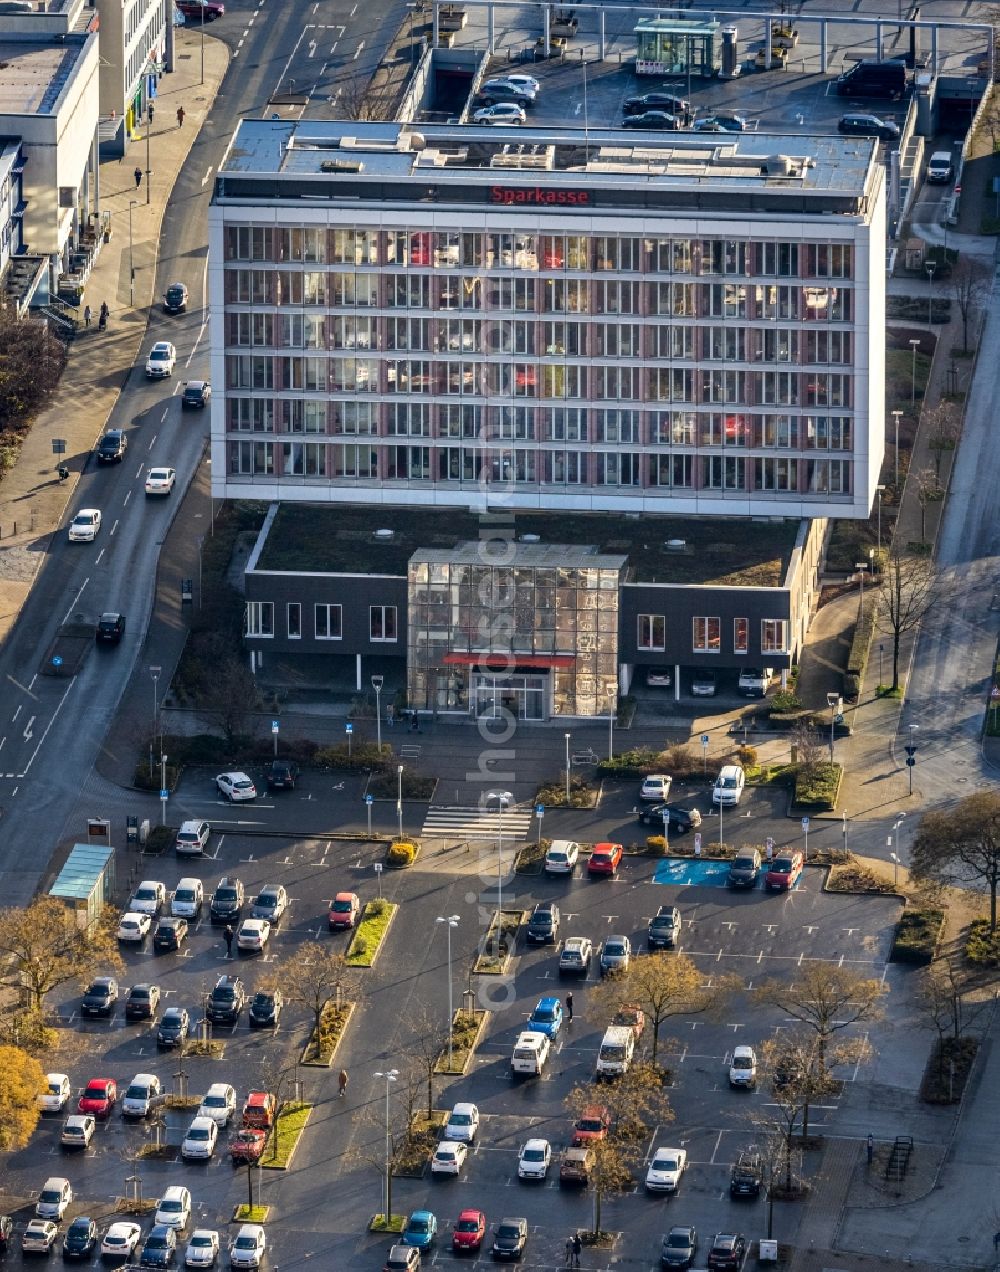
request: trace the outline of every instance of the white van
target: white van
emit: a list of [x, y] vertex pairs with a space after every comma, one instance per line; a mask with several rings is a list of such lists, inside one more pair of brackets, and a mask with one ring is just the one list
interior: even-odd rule
[[951, 180], [953, 172], [952, 157], [950, 151], [939, 151], [931, 154], [927, 169], [927, 180], [932, 183], [946, 183]]
[[721, 769], [715, 783], [712, 794], [713, 805], [733, 807], [739, 804], [745, 787], [745, 774], [743, 768], [739, 765], [724, 765]]
[[635, 1047], [635, 1035], [633, 1029], [627, 1026], [610, 1026], [603, 1036], [597, 1059], [596, 1072], [597, 1079], [616, 1077], [624, 1074], [632, 1064]]
[[511, 1073], [513, 1079], [522, 1076], [540, 1076], [549, 1057], [551, 1046], [549, 1038], [544, 1034], [532, 1031], [525, 1031], [519, 1035], [514, 1047], [511, 1064]]
[[201, 880], [193, 877], [185, 877], [180, 880], [174, 892], [170, 906], [171, 914], [175, 917], [197, 920], [200, 916], [204, 900], [204, 890]]

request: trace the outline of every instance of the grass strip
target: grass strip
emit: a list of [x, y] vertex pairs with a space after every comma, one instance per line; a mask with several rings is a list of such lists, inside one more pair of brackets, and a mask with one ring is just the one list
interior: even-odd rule
[[287, 1169], [301, 1135], [310, 1117], [313, 1107], [310, 1103], [289, 1101], [280, 1107], [269, 1141], [268, 1148], [261, 1159], [262, 1167], [272, 1169]]
[[372, 967], [398, 907], [396, 904], [381, 898], [368, 902], [365, 906], [346, 955], [347, 965], [359, 967]]

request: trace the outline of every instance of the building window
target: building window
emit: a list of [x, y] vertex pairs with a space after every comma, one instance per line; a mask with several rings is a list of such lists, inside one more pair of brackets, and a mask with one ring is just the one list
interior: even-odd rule
[[370, 637], [373, 642], [395, 642], [397, 638], [397, 610], [395, 606], [371, 606], [370, 611]]
[[287, 603], [286, 618], [287, 635], [288, 639], [301, 639], [302, 634], [301, 619], [301, 603]]
[[246, 612], [246, 636], [266, 638], [274, 637], [274, 607], [272, 602], [248, 602]]
[[749, 626], [747, 618], [736, 618], [734, 621], [734, 653], [739, 654], [744, 654], [748, 653], [748, 630]]
[[638, 617], [638, 648], [643, 650], [656, 651], [665, 651], [665, 616], [661, 615], [641, 614]]
[[693, 651], [698, 652], [704, 652], [719, 653], [721, 646], [721, 619], [717, 617], [696, 617], [692, 619], [693, 631]]
[[770, 653], [787, 653], [787, 624], [785, 620], [766, 619], [761, 621], [761, 652], [765, 654]]
[[338, 604], [317, 604], [314, 608], [315, 636], [316, 640], [342, 640], [342, 607]]

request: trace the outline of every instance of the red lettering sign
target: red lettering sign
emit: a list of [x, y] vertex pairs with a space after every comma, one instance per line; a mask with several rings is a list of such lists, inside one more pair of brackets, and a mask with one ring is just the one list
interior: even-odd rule
[[589, 191], [554, 189], [544, 189], [540, 187], [503, 187], [494, 185], [489, 188], [489, 199], [491, 203], [509, 206], [533, 206], [586, 207], [591, 205], [591, 196]]

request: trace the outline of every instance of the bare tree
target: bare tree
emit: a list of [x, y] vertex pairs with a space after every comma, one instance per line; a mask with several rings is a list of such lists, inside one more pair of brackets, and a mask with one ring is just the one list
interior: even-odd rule
[[899, 689], [899, 658], [902, 637], [916, 629], [931, 610], [944, 600], [944, 588], [942, 579], [933, 562], [925, 557], [904, 556], [894, 547], [888, 555], [885, 566], [877, 581], [876, 620], [879, 629], [891, 635], [893, 643], [893, 676], [891, 690]]
[[954, 403], [942, 399], [935, 407], [924, 410], [924, 426], [927, 430], [928, 438], [928, 446], [935, 456], [935, 475], [940, 481], [940, 471], [943, 453], [955, 449], [961, 436], [961, 422], [959, 413]]
[[360, 122], [388, 120], [394, 118], [395, 104], [391, 78], [382, 77], [381, 69], [370, 78], [358, 73], [340, 84], [337, 99], [337, 110], [342, 117]]
[[913, 848], [911, 870], [914, 875], [942, 882], [972, 882], [986, 887], [990, 898], [990, 931], [997, 929], [997, 898], [1000, 887], [1000, 794], [994, 791], [981, 791], [965, 798], [947, 811], [926, 813], [921, 820]]
[[976, 1018], [991, 1005], [991, 1001], [984, 1000], [970, 1005], [967, 1000], [967, 986], [960, 966], [954, 958], [945, 956], [935, 960], [920, 976], [920, 1001], [924, 1016], [937, 1034], [938, 1080], [943, 1081], [947, 1040], [958, 1042]]
[[812, 777], [824, 760], [824, 748], [815, 724], [810, 720], [804, 720], [796, 726], [794, 733], [798, 770], [805, 777]]
[[935, 470], [931, 468], [925, 468], [916, 472], [917, 494], [921, 518], [921, 543], [926, 543], [926, 515], [928, 505], [942, 501], [944, 494], [938, 476]]
[[950, 282], [952, 293], [961, 315], [963, 336], [962, 353], [969, 353], [969, 324], [972, 312], [982, 304], [985, 293], [983, 273], [970, 257], [962, 257], [954, 268]]
[[318, 1048], [325, 1010], [330, 1002], [356, 1001], [358, 991], [358, 981], [354, 970], [348, 966], [342, 953], [317, 941], [311, 941], [275, 969], [274, 975], [286, 999], [303, 1007], [312, 1017], [313, 1039]]
[[221, 728], [230, 747], [234, 746], [238, 738], [245, 735], [249, 728], [252, 715], [260, 703], [260, 697], [255, 678], [243, 660], [226, 653], [216, 661], [203, 661], [197, 688], [197, 711]]
[[13, 309], [0, 307], [0, 432], [15, 429], [22, 425], [49, 400], [57, 385], [66, 361], [66, 346], [50, 331], [47, 322], [18, 317]]

